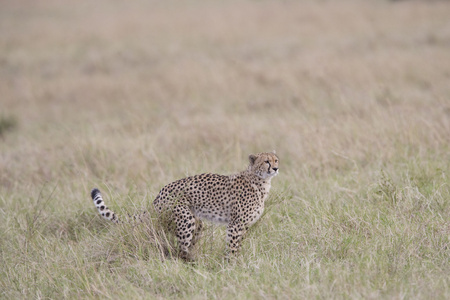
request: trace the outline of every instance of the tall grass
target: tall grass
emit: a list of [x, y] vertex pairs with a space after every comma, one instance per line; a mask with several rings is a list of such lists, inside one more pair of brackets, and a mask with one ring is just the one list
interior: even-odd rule
[[[157, 298], [284, 299], [335, 298], [450, 299], [450, 188], [450, 99], [449, 4], [443, 1], [343, 1], [335, 2], [295, 1], [239, 1], [87, 2], [75, 5], [59, 1], [25, 3], [15, 2], [3, 3], [0, 12], [0, 115], [14, 116], [14, 130], [2, 130], [0, 144], [0, 297], [5, 299], [26, 298]], [[280, 155], [280, 175], [275, 178], [264, 216], [248, 233], [237, 257], [230, 262], [224, 261], [225, 228], [210, 223], [195, 250], [195, 263], [188, 264], [176, 258], [176, 242], [162, 228], [154, 213], [144, 224], [108, 224], [97, 214], [88, 193], [93, 186], [100, 187], [109, 206], [120, 215], [152, 209], [152, 201], [162, 186], [181, 177], [206, 172], [229, 174], [245, 169], [249, 153], [274, 150]]]

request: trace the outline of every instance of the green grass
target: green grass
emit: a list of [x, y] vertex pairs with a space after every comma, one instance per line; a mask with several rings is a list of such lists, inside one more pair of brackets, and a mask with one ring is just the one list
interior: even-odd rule
[[[29, 204], [11, 216], [2, 215], [8, 229], [2, 233], [2, 264], [1, 277], [4, 298], [31, 297], [106, 297], [245, 298], [274, 297], [289, 298], [304, 297], [335, 298], [377, 298], [381, 297], [424, 298], [434, 295], [444, 298], [448, 295], [449, 277], [448, 187], [441, 171], [427, 175], [425, 170], [416, 170], [414, 174], [400, 173], [400, 178], [394, 181], [384, 170], [370, 179], [372, 185], [361, 187], [353, 174], [341, 180], [329, 179], [321, 182], [319, 187], [314, 179], [270, 198], [267, 214], [249, 233], [237, 260], [228, 263], [223, 260], [224, 232], [222, 228], [208, 226], [201, 244], [196, 248], [196, 264], [187, 264], [178, 259], [165, 256], [158, 245], [165, 242], [163, 235], [155, 238], [153, 229], [159, 227], [154, 224], [113, 226], [106, 224], [89, 209], [71, 209], [73, 214], [51, 211], [57, 205], [51, 193], [35, 202], [16, 199], [18, 206]], [[411, 163], [406, 170], [418, 168]]]
[[[450, 299], [450, 108], [449, 4], [444, 1], [344, 1], [220, 1], [118, 2], [102, 1], [74, 6], [63, 2], [5, 3], [0, 12], [0, 108], [0, 299], [89, 299], [94, 298], [141, 299]], [[152, 209], [152, 201], [164, 184], [186, 176], [207, 172], [229, 174], [245, 169], [249, 153], [276, 150], [280, 158], [280, 175], [274, 178], [264, 217], [248, 232], [239, 255], [228, 263], [225, 259], [225, 228], [207, 223], [204, 236], [195, 249], [195, 263], [186, 263], [176, 257], [176, 241], [166, 234], [155, 214], [145, 224], [108, 224], [99, 216], [88, 194], [93, 186], [101, 189], [108, 206], [121, 215]]]

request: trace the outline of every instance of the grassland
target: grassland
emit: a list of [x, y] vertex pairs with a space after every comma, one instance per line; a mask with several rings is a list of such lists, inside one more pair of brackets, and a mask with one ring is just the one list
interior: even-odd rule
[[[3, 1], [0, 18], [0, 299], [73, 299], [80, 298], [147, 299], [181, 298], [186, 299], [450, 299], [450, 2], [443, 1], [340, 1]], [[196, 252], [196, 265], [164, 256], [160, 246], [167, 243], [154, 220], [142, 226], [106, 224], [97, 214], [88, 195], [94, 185], [102, 189], [110, 206], [118, 213], [132, 213], [148, 208], [161, 187], [178, 178], [204, 172], [231, 174], [246, 167], [248, 154], [276, 149], [281, 159], [280, 174], [274, 181], [266, 213], [249, 233], [235, 262], [224, 262], [224, 229], [210, 224]]]

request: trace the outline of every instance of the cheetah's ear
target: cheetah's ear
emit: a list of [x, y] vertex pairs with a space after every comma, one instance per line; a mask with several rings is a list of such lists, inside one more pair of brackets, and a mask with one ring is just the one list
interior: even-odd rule
[[255, 162], [257, 158], [257, 156], [253, 154], [251, 154], [250, 153], [249, 158], [250, 165], [253, 165]]
[[273, 150], [272, 153], [275, 154], [276, 154], [276, 150]]

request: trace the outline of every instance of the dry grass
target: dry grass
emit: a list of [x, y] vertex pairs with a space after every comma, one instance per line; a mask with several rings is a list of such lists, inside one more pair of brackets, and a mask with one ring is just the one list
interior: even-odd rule
[[[14, 124], [0, 131], [0, 297], [7, 298], [389, 298], [450, 298], [450, 206], [449, 202], [450, 142], [450, 2], [444, 1], [189, 1], [77, 1], [11, 1], [3, 3], [0, 12], [0, 124]], [[274, 181], [269, 211], [248, 236], [236, 263], [223, 263], [223, 228], [210, 226], [197, 254], [197, 265], [187, 265], [175, 259], [166, 259], [160, 244], [165, 242], [152, 226], [111, 226], [102, 221], [90, 202], [89, 191], [94, 185], [102, 188], [111, 207], [118, 211], [134, 212], [147, 207], [162, 186], [178, 178], [203, 172], [230, 173], [244, 169], [249, 153], [276, 149], [281, 159], [281, 173]]]

